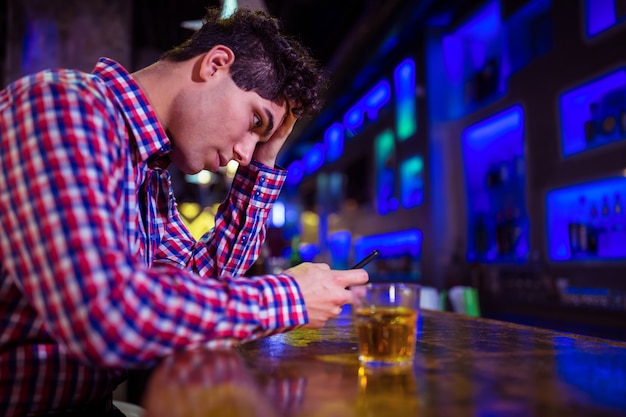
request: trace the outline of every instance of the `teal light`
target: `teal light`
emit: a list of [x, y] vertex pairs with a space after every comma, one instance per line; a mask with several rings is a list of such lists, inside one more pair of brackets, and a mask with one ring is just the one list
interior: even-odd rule
[[424, 186], [423, 171], [424, 165], [422, 156], [416, 155], [400, 163], [400, 170], [401, 203], [404, 208], [409, 208], [418, 206], [423, 202], [424, 194]]
[[227, 18], [231, 16], [237, 9], [238, 8], [238, 4], [237, 0], [224, 0], [222, 9], [221, 18]]
[[393, 162], [395, 150], [395, 142], [394, 135], [392, 130], [386, 130], [376, 137], [375, 141], [376, 175], [377, 201], [377, 206], [379, 214], [383, 215], [398, 209], [398, 202], [395, 196], [395, 191], [396, 175]]
[[416, 96], [415, 95], [416, 88], [415, 75], [415, 64], [412, 59], [407, 58], [397, 66], [394, 72], [394, 82], [396, 98], [396, 133], [399, 141], [403, 141], [410, 137], [416, 132], [417, 128]]

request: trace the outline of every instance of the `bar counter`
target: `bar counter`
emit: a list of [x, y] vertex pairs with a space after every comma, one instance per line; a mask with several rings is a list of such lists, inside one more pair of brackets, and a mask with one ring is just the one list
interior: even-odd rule
[[451, 313], [425, 310], [419, 318], [417, 349], [413, 366], [403, 369], [371, 369], [360, 366], [356, 349], [356, 335], [350, 314], [343, 314], [319, 330], [299, 330], [266, 338], [225, 351], [191, 350], [166, 359], [153, 373], [144, 396], [145, 417], [176, 416], [282, 416], [315, 417], [385, 416], [626, 416], [626, 344]]

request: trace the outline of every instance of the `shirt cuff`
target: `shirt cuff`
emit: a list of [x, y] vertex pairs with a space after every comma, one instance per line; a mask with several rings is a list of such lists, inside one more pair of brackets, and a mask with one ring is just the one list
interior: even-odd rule
[[304, 325], [308, 322], [308, 318], [303, 297], [299, 287], [294, 279], [290, 276], [286, 274], [279, 274], [275, 275], [266, 275], [251, 279], [255, 281], [261, 297], [260, 304], [262, 306], [259, 319], [263, 328], [269, 331]]
[[231, 191], [237, 199], [249, 199], [251, 205], [259, 207], [264, 207], [274, 202], [278, 197], [286, 179], [287, 171], [279, 167], [274, 168], [270, 168], [253, 160], [248, 166], [239, 166], [231, 187]]

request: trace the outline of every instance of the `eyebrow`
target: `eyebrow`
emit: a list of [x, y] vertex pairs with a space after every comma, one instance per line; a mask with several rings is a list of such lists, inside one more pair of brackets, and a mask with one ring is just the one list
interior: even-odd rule
[[270, 109], [265, 108], [264, 110], [266, 114], [268, 121], [266, 128], [263, 133], [263, 137], [267, 137], [273, 129], [274, 127], [274, 121], [273, 114], [268, 110]]

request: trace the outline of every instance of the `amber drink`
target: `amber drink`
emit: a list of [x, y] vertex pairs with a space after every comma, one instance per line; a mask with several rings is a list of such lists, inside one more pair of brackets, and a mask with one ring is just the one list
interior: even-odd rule
[[374, 283], [352, 288], [354, 321], [358, 337], [358, 348], [360, 361], [367, 365], [401, 365], [411, 363], [414, 356], [417, 332], [417, 320], [419, 312], [419, 301], [420, 289], [419, 285], [391, 283], [389, 284]]

